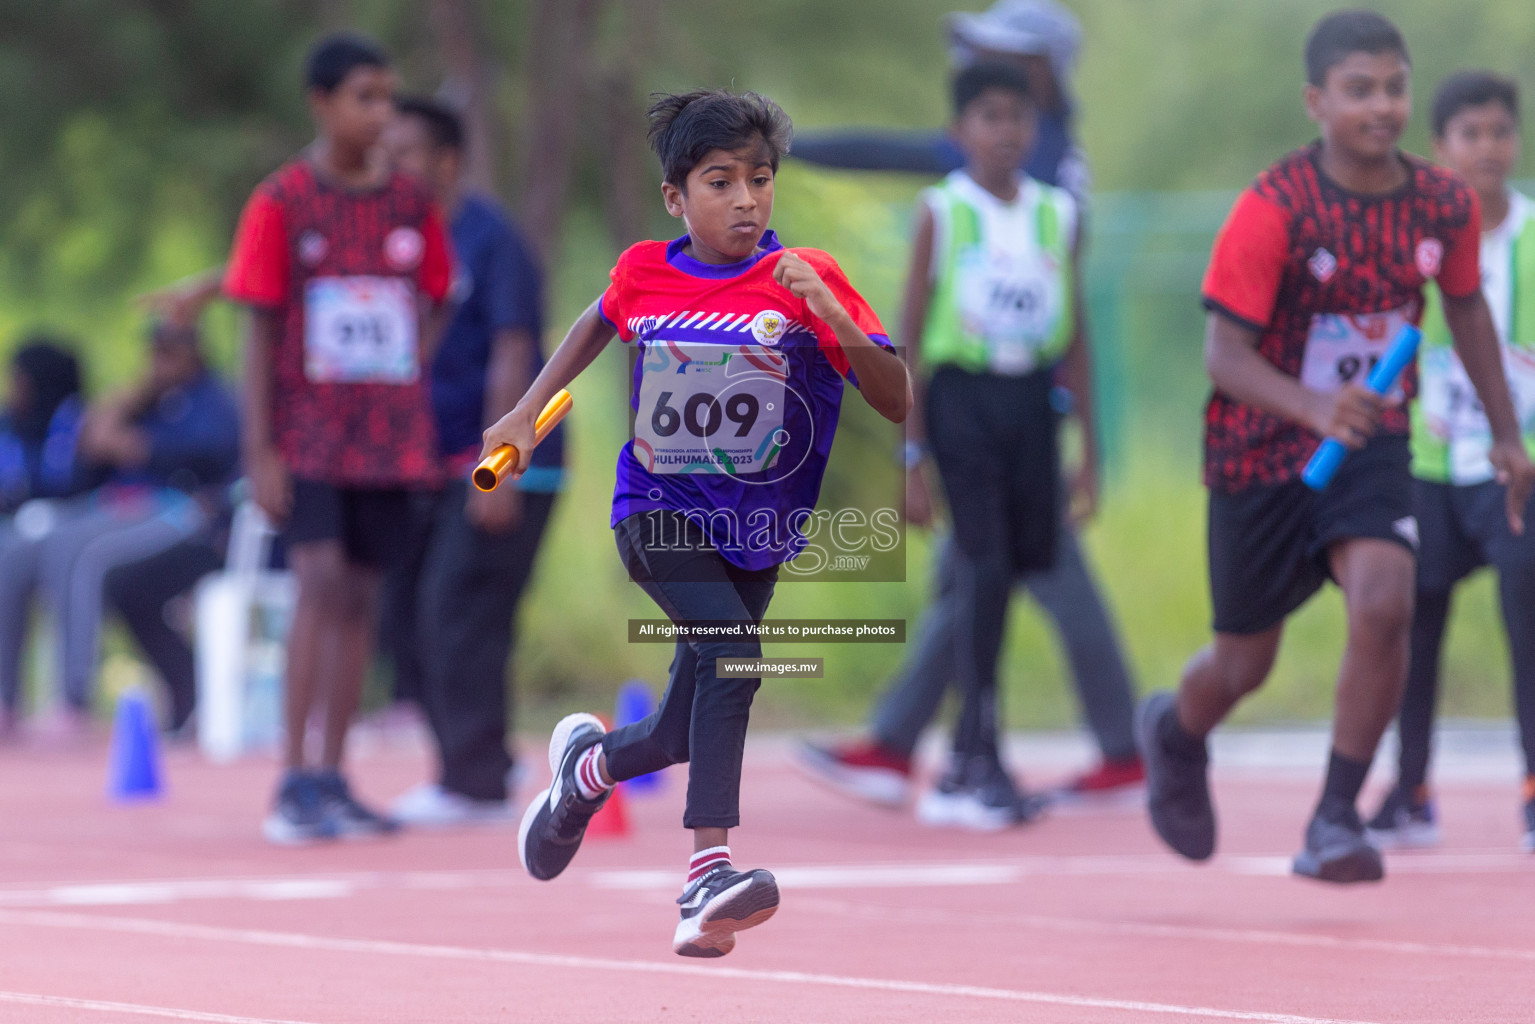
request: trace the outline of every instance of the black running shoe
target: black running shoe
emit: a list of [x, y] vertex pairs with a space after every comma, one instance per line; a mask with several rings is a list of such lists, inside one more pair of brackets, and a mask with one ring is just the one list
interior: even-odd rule
[[284, 778], [272, 810], [263, 823], [263, 835], [270, 842], [281, 845], [303, 845], [335, 839], [338, 835], [337, 823], [326, 812], [326, 803], [320, 783], [314, 774], [300, 771], [289, 771]]
[[1433, 848], [1441, 843], [1441, 835], [1432, 801], [1424, 788], [1413, 794], [1404, 793], [1399, 783], [1388, 792], [1377, 812], [1366, 824], [1367, 839], [1380, 850]]
[[1216, 845], [1217, 825], [1208, 784], [1208, 752], [1202, 743], [1198, 752], [1170, 750], [1164, 739], [1165, 721], [1176, 714], [1176, 698], [1171, 692], [1159, 692], [1148, 697], [1139, 708], [1137, 730], [1146, 770], [1148, 812], [1156, 832], [1174, 851], [1191, 860], [1202, 861], [1212, 856]]
[[534, 798], [524, 813], [519, 832], [519, 854], [522, 865], [535, 879], [548, 880], [558, 876], [569, 864], [579, 847], [590, 819], [605, 803], [611, 791], [605, 792], [595, 802], [582, 799], [575, 777], [575, 766], [579, 756], [602, 739], [605, 730], [600, 720], [588, 713], [569, 715], [558, 723], [552, 735], [549, 750], [549, 761], [553, 777], [550, 787]]
[[1383, 880], [1384, 874], [1382, 854], [1367, 839], [1365, 829], [1354, 807], [1330, 807], [1325, 804], [1317, 810], [1307, 829], [1304, 848], [1293, 860], [1293, 870], [1295, 874], [1324, 881], [1342, 884]]
[[722, 865], [699, 879], [687, 888], [677, 902], [681, 905], [681, 918], [674, 936], [673, 951], [682, 956], [709, 958], [724, 956], [735, 947], [735, 933], [762, 924], [775, 913], [779, 905], [779, 891], [774, 876], [764, 868], [741, 873], [726, 865]]
[[343, 838], [373, 838], [393, 835], [401, 829], [398, 822], [369, 808], [354, 797], [345, 778], [335, 769], [318, 772], [314, 777], [320, 789], [325, 812], [335, 825], [337, 835]]

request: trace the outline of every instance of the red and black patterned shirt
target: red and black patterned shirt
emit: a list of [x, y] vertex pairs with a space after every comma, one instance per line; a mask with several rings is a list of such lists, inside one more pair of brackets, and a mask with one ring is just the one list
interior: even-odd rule
[[355, 192], [324, 181], [307, 161], [297, 160], [279, 169], [257, 188], [243, 211], [223, 287], [231, 299], [274, 310], [279, 320], [272, 350], [271, 428], [273, 440], [290, 471], [297, 477], [345, 486], [390, 487], [434, 484], [441, 478], [426, 370], [422, 361], [419, 295], [441, 304], [451, 284], [451, 265], [442, 216], [424, 187], [398, 174], [376, 189]]
[[[1450, 172], [1403, 153], [1410, 179], [1400, 190], [1375, 197], [1347, 192], [1319, 171], [1319, 142], [1289, 154], [1262, 173], [1239, 197], [1217, 237], [1202, 288], [1204, 307], [1259, 332], [1257, 351], [1282, 371], [1316, 390], [1333, 391], [1369, 371], [1404, 322], [1417, 323], [1422, 312], [1422, 286], [1433, 277], [1447, 296], [1464, 297], [1480, 288], [1478, 259], [1480, 215], [1475, 193]], [[1206, 409], [1205, 483], [1213, 489], [1231, 493], [1255, 484], [1278, 484], [1297, 477], [1321, 439], [1310, 428], [1237, 401], [1216, 389]], [[1398, 405], [1384, 415], [1381, 433], [1404, 434], [1409, 430], [1406, 410]], [[1409, 396], [1415, 388], [1415, 374], [1410, 368], [1403, 386]]]

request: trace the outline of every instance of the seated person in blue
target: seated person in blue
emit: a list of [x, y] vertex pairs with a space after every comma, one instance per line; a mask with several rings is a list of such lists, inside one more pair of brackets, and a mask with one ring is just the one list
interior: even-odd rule
[[30, 621], [30, 602], [36, 583], [36, 567], [42, 534], [63, 510], [59, 503], [82, 490], [85, 481], [75, 453], [83, 414], [78, 360], [56, 340], [38, 336], [28, 340], [12, 355], [5, 408], [0, 413], [0, 734], [13, 732], [19, 718], [21, 697], [20, 652]]
[[239, 414], [235, 398], [205, 365], [196, 328], [159, 324], [152, 331], [150, 371], [138, 385], [99, 402], [88, 411], [80, 439], [81, 455], [110, 474], [82, 514], [55, 527], [44, 540], [41, 561], [43, 589], [57, 627], [62, 690], [70, 713], [83, 718], [88, 709], [97, 662], [105, 577], [112, 568], [149, 557], [204, 533], [216, 519], [238, 465]]

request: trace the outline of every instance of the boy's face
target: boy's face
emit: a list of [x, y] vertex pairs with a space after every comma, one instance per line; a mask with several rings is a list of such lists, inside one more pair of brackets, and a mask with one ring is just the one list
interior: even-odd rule
[[965, 106], [956, 119], [953, 130], [955, 139], [971, 167], [985, 175], [993, 177], [1012, 173], [1019, 168], [1033, 146], [1035, 137], [1035, 113], [1028, 99], [1011, 90], [993, 87], [985, 89]]
[[1320, 87], [1307, 84], [1305, 95], [1308, 116], [1320, 126], [1325, 142], [1362, 161], [1381, 161], [1393, 157], [1411, 113], [1408, 64], [1400, 53], [1353, 52], [1328, 70]]
[[382, 146], [391, 165], [395, 170], [424, 182], [440, 197], [450, 192], [457, 179], [459, 167], [457, 155], [453, 150], [435, 147], [430, 135], [421, 118], [407, 114], [396, 113], [388, 122], [382, 135]]
[[1443, 134], [1434, 140], [1434, 149], [1438, 162], [1456, 172], [1477, 192], [1488, 196], [1501, 192], [1519, 159], [1520, 137], [1518, 125], [1511, 111], [1501, 101], [1493, 100], [1486, 103], [1461, 108], [1446, 122]]
[[770, 221], [774, 191], [774, 175], [767, 146], [760, 141], [734, 150], [719, 149], [708, 152], [688, 175], [683, 189], [664, 182], [662, 188], [667, 212], [686, 221], [696, 256], [704, 261], [734, 262], [748, 257], [754, 251]]
[[343, 146], [357, 152], [366, 151], [378, 143], [385, 127], [393, 115], [394, 72], [387, 68], [360, 66], [351, 71], [331, 93], [312, 89], [309, 94], [311, 109], [322, 134]]

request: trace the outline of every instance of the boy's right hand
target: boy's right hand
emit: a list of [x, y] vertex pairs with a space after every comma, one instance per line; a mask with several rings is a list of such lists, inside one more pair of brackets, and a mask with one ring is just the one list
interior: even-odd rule
[[536, 440], [535, 428], [536, 414], [528, 412], [520, 404], [483, 432], [481, 459], [488, 457], [495, 449], [503, 445], [513, 445], [517, 451], [517, 462], [506, 476], [506, 480], [516, 480], [527, 470]]
[[292, 486], [291, 477], [284, 462], [274, 447], [247, 455], [246, 461], [246, 472], [251, 484], [253, 500], [273, 524], [282, 524], [288, 519], [292, 504]]
[[1357, 384], [1350, 384], [1338, 391], [1330, 393], [1313, 392], [1311, 416], [1307, 425], [1326, 438], [1335, 439], [1350, 449], [1359, 449], [1376, 433], [1382, 413], [1394, 401]]

